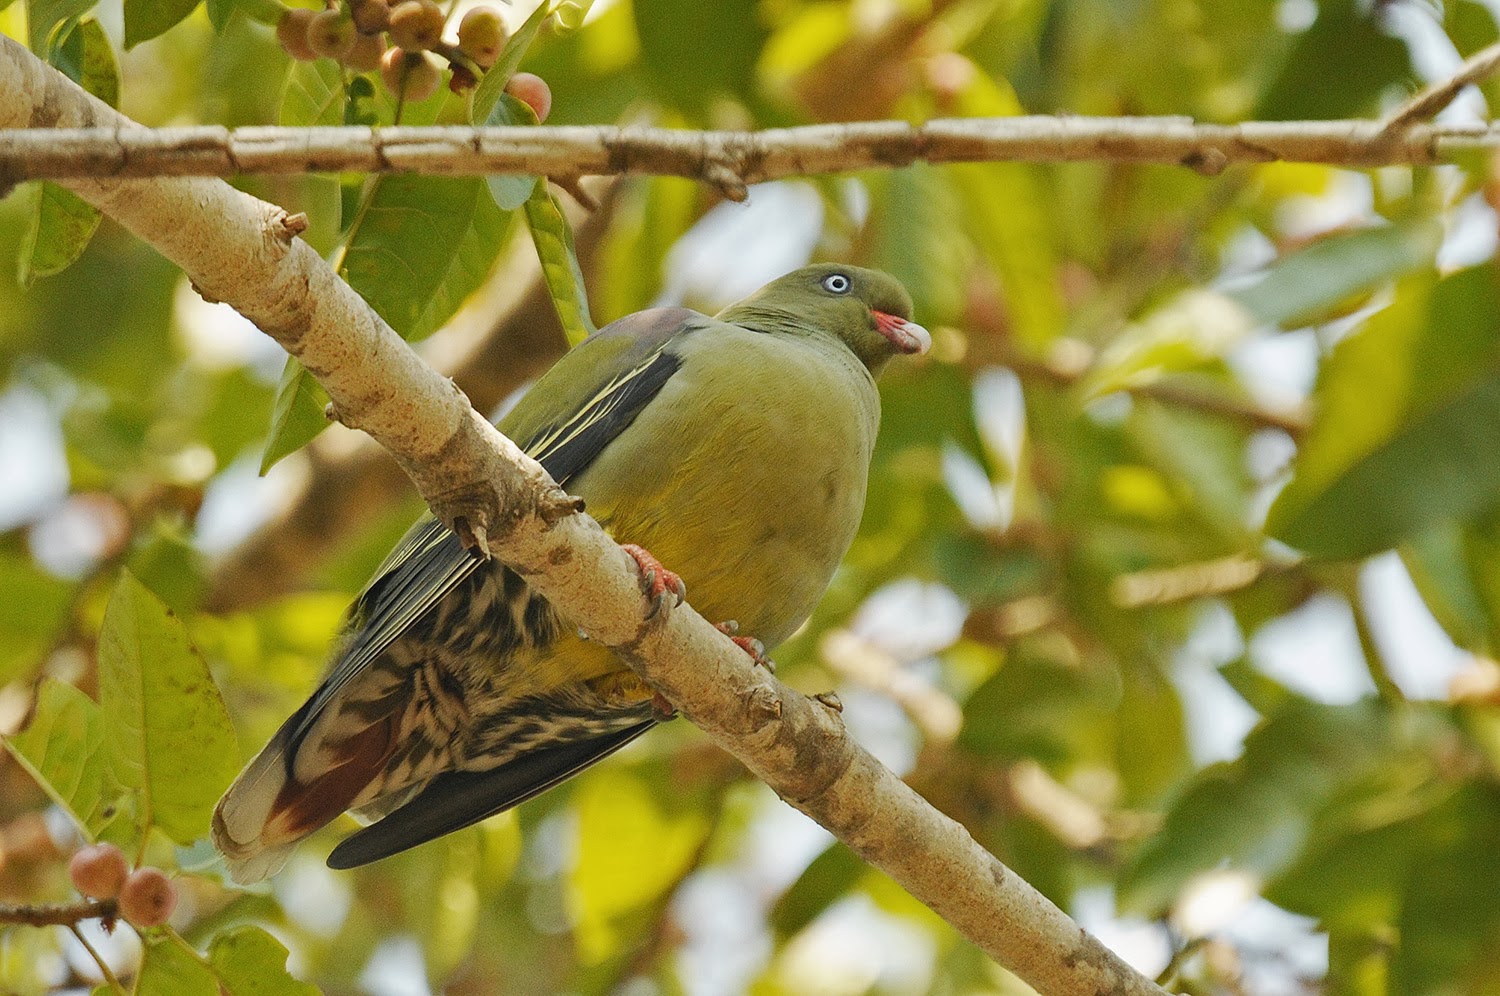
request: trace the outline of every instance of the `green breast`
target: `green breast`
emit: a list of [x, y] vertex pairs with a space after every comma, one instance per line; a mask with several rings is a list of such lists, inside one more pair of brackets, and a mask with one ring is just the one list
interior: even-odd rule
[[878, 395], [867, 370], [836, 340], [815, 335], [765, 334], [715, 322], [676, 341], [672, 347], [683, 359], [682, 367], [641, 414], [625, 439], [609, 446], [570, 486], [587, 501], [588, 509], [619, 541], [642, 544], [685, 580], [692, 604], [710, 620], [738, 619], [744, 631], [773, 646], [786, 638], [811, 612], [855, 534], [864, 505], [869, 459], [878, 425]]

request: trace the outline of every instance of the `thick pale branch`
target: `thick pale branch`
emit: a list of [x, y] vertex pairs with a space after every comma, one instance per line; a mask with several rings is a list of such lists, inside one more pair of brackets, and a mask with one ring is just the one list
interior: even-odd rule
[[[294, 234], [296, 226], [283, 213], [213, 180], [72, 180], [67, 184], [184, 268], [199, 288], [239, 309], [298, 357], [323, 383], [343, 419], [369, 432], [400, 461], [436, 513], [478, 538], [593, 638], [612, 647], [693, 721], [786, 799], [836, 834], [987, 952], [1044, 994], [1159, 994], [1162, 990], [1134, 971], [975, 842], [964, 828], [935, 810], [849, 738], [836, 713], [778, 683], [687, 605], [647, 623], [634, 563], [590, 517], [577, 513], [540, 468], [480, 417], [451, 383], [433, 372]], [[0, 37], [0, 125], [130, 127], [126, 121], [9, 41]]]
[[203, 176], [320, 171], [413, 172], [466, 175], [514, 172], [566, 176], [636, 173], [683, 176], [715, 184], [732, 196], [742, 196], [745, 184], [786, 177], [908, 165], [1017, 160], [1040, 162], [1100, 160], [1179, 164], [1211, 175], [1236, 162], [1300, 161], [1359, 167], [1433, 164], [1457, 150], [1500, 145], [1500, 129], [1485, 125], [1389, 127], [1385, 121], [1359, 120], [1206, 124], [1175, 117], [1112, 118], [1025, 116], [998, 118], [937, 119], [918, 126], [899, 121], [873, 121], [740, 132], [601, 126], [473, 128], [465, 127], [179, 128], [131, 129], [69, 127], [38, 132], [36, 122], [10, 122], [0, 134], [0, 180]]

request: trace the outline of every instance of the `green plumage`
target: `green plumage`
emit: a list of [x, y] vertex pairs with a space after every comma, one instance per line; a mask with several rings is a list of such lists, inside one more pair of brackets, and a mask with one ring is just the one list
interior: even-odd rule
[[[910, 322], [910, 300], [896, 281], [875, 271], [830, 264], [796, 270], [712, 319], [680, 308], [644, 312], [609, 325], [558, 362], [499, 425], [548, 469], [618, 541], [642, 545], [685, 580], [693, 606], [709, 619], [737, 619], [745, 632], [775, 646], [810, 614], [852, 539], [863, 507], [868, 466], [880, 415], [873, 377], [892, 355], [926, 349], [926, 332]], [[273, 872], [294, 842], [350, 807], [390, 816], [345, 842], [330, 861], [341, 867], [373, 860], [507, 808], [606, 755], [652, 725], [651, 692], [605, 648], [584, 640], [515, 574], [463, 550], [443, 528], [427, 519], [416, 526], [359, 598], [327, 679], [229, 789], [215, 816], [215, 839], [241, 881]]]

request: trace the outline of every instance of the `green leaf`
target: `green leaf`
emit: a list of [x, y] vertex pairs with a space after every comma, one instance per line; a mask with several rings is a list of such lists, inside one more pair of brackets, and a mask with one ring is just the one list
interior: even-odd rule
[[568, 902], [575, 916], [575, 933], [582, 961], [594, 965], [612, 956], [622, 941], [616, 924], [621, 918], [664, 895], [688, 869], [710, 828], [702, 810], [665, 805], [653, 797], [644, 782], [622, 770], [583, 781], [574, 795], [578, 824], [578, 856], [568, 880]]
[[[20, 261], [20, 281], [28, 287], [38, 278], [59, 273], [79, 258], [88, 245], [102, 218], [99, 211], [65, 188], [49, 182], [38, 185], [35, 212], [22, 238]], [[119, 105], [119, 73], [112, 46], [95, 18], [86, 17], [77, 24], [50, 54], [52, 63], [87, 91], [114, 107]]]
[[1433, 221], [1425, 220], [1408, 224], [1396, 224], [1333, 234], [1274, 261], [1255, 284], [1229, 293], [1261, 321], [1294, 329], [1318, 321], [1351, 297], [1372, 290], [1384, 282], [1417, 269], [1432, 266], [1442, 235], [1441, 226]]
[[786, 939], [800, 932], [860, 881], [869, 866], [844, 843], [837, 842], [818, 855], [776, 903], [770, 915], [770, 924], [778, 939]]
[[577, 257], [572, 232], [556, 200], [545, 183], [538, 183], [535, 191], [526, 203], [526, 215], [541, 264], [544, 277], [561, 323], [566, 332], [570, 347], [576, 345], [595, 331], [589, 309], [587, 291]]
[[552, 11], [552, 0], [544, 0], [507, 41], [495, 63], [484, 75], [473, 95], [470, 110], [470, 123], [475, 125], [488, 121], [502, 94], [505, 86], [518, 67], [545, 20]]
[[1275, 502], [1267, 521], [1267, 532], [1316, 556], [1350, 557], [1375, 552], [1444, 519], [1468, 516], [1491, 503], [1500, 485], [1500, 296], [1490, 267], [1484, 266], [1450, 275], [1434, 285], [1429, 275], [1403, 282], [1392, 305], [1343, 342], [1325, 362], [1316, 393], [1319, 414], [1295, 461], [1293, 478]]
[[98, 0], [30, 0], [26, 7], [28, 23], [28, 45], [32, 52], [49, 59], [51, 55], [50, 48], [60, 34], [59, 28], [74, 18], [78, 18], [95, 7]]
[[75, 586], [43, 571], [22, 554], [0, 550], [0, 591], [6, 594], [0, 601], [0, 686], [28, 676], [48, 651], [65, 621]]
[[343, 71], [338, 63], [330, 59], [294, 62], [287, 79], [280, 109], [280, 124], [291, 127], [339, 126], [344, 124], [344, 105], [346, 97]]
[[[1263, 95], [1253, 117], [1265, 120], [1329, 119], [1364, 116], [1375, 109], [1378, 99], [1391, 85], [1411, 83], [1412, 71], [1406, 43], [1381, 30], [1377, 10], [1355, 0], [1330, 0], [1321, 4], [1317, 20], [1296, 39], [1280, 70]], [[1327, 80], [1339, 80], [1337, 88], [1326, 85]]]
[[498, 209], [481, 179], [391, 175], [381, 177], [348, 248], [342, 269], [349, 283], [405, 339], [416, 342], [436, 330], [456, 312], [465, 298], [482, 284], [505, 240], [512, 216]]
[[104, 722], [99, 705], [77, 688], [48, 677], [40, 686], [33, 718], [25, 730], [4, 739], [5, 746], [57, 805], [68, 813], [86, 838], [93, 841], [114, 816], [111, 805], [118, 792], [109, 774], [105, 754], [101, 749], [104, 737]]
[[228, 713], [205, 663], [189, 643], [185, 628], [173, 612], [129, 573], [124, 571], [108, 603], [99, 642], [98, 665], [107, 752], [115, 778], [136, 800], [135, 812], [142, 834], [155, 826], [184, 846], [207, 834], [213, 805], [239, 768], [239, 755]]
[[748, 102], [754, 95], [755, 68], [768, 36], [758, 0], [723, 0], [709, 5], [695, 0], [637, 0], [632, 6], [643, 64], [656, 90], [674, 107], [698, 117], [705, 117], [714, 99], [729, 96]]
[[282, 458], [300, 448], [330, 425], [324, 411], [329, 399], [323, 388], [294, 357], [288, 357], [274, 398], [270, 430], [260, 468], [262, 476]]
[[297, 981], [285, 969], [288, 951], [281, 942], [261, 928], [253, 926], [241, 926], [226, 931], [216, 936], [210, 943], [208, 959], [222, 991], [227, 996], [317, 996], [319, 990], [313, 985]]
[[146, 934], [144, 954], [132, 996], [222, 996], [215, 974], [199, 955], [190, 948], [179, 938], [169, 933]]
[[[485, 177], [485, 182], [496, 205], [503, 211], [512, 211], [523, 206], [535, 191], [539, 178], [533, 175], [521, 174], [494, 174]], [[502, 93], [485, 122], [485, 126], [535, 125], [537, 120], [530, 106], [507, 93]]]
[[124, 0], [125, 47], [129, 49], [164, 33], [184, 19], [197, 7], [199, 0]]

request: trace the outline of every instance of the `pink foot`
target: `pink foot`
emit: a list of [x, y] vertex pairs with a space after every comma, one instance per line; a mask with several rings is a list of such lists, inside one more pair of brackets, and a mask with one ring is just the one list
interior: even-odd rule
[[755, 664], [764, 668], [771, 673], [775, 673], [776, 665], [770, 658], [766, 656], [764, 644], [759, 640], [753, 637], [735, 635], [738, 631], [738, 624], [734, 619], [716, 624], [716, 628], [725, 634], [750, 657]]
[[677, 574], [668, 570], [648, 551], [638, 545], [626, 543], [621, 547], [636, 561], [640, 575], [642, 592], [652, 603], [652, 607], [645, 618], [652, 619], [684, 601], [686, 594], [685, 584]]

